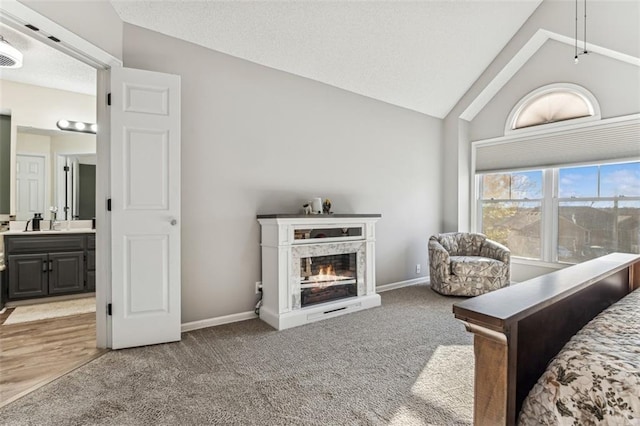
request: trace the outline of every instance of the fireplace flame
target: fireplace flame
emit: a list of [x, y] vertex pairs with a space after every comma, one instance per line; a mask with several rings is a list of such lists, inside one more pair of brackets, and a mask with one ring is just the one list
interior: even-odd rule
[[322, 278], [324, 277], [331, 276], [335, 276], [335, 271], [333, 267], [333, 265], [328, 265], [328, 266], [320, 268], [320, 270], [318, 274], [318, 276]]
[[310, 279], [316, 283], [319, 289], [329, 286], [341, 280], [348, 279], [351, 277], [341, 275], [337, 275], [333, 265], [329, 264], [321, 267], [317, 275], [311, 276]]

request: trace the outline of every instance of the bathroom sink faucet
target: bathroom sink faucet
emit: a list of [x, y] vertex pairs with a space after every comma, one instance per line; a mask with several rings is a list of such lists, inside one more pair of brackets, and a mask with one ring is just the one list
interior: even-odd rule
[[60, 222], [56, 220], [57, 216], [57, 207], [50, 207], [51, 216], [50, 223], [50, 230], [59, 230], [59, 228]]

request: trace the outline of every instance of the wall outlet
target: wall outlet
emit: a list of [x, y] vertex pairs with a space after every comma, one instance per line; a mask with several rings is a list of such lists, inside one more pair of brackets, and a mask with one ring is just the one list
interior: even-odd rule
[[416, 264], [416, 274], [420, 274], [421, 272], [421, 264]]
[[260, 293], [262, 289], [262, 283], [263, 282], [259, 281], [255, 283], [255, 294], [260, 294]]

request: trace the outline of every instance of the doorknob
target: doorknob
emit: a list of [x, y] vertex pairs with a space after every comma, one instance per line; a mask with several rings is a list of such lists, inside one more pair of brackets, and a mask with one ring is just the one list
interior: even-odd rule
[[175, 219], [171, 219], [170, 222], [171, 225], [173, 226], [177, 225], [177, 220]]

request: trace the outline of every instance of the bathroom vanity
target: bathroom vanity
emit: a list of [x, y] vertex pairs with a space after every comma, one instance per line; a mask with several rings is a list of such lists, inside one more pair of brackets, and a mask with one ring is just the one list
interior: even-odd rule
[[91, 292], [95, 291], [95, 233], [84, 231], [45, 231], [43, 232], [8, 232], [0, 235], [4, 237], [4, 250], [6, 267], [2, 291], [5, 300], [12, 301]]

